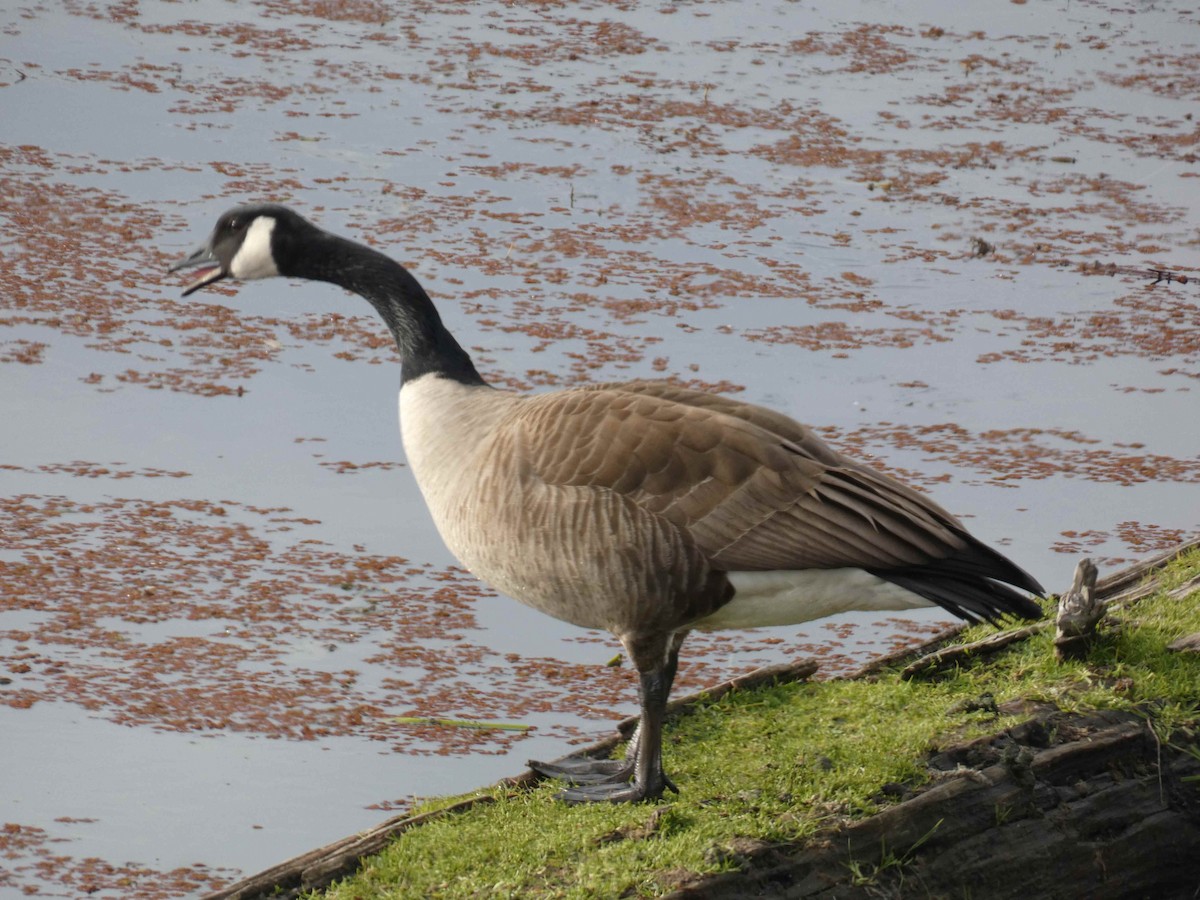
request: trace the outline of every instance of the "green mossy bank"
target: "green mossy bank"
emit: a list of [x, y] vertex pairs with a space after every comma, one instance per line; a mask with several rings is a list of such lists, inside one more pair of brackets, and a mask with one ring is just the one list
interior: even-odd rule
[[[921, 855], [960, 827], [967, 800], [947, 796], [945, 809], [934, 808], [935, 790], [951, 775], [967, 786], [992, 779], [991, 794], [979, 795], [996, 829], [1019, 820], [1027, 831], [1094, 793], [1087, 768], [1064, 770], [1063, 741], [1093, 744], [1114, 727], [1138, 748], [1135, 756], [1099, 760], [1104, 787], [1130, 785], [1141, 774], [1159, 785], [1152, 802], [1183, 818], [1162, 823], [1177, 840], [1188, 840], [1187, 823], [1200, 827], [1200, 778], [1189, 774], [1200, 762], [1195, 728], [1200, 719], [1200, 654], [1167, 649], [1177, 639], [1200, 632], [1200, 589], [1181, 588], [1200, 574], [1200, 552], [1193, 550], [1154, 574], [1156, 593], [1110, 615], [1085, 662], [1056, 663], [1049, 629], [971, 666], [921, 680], [903, 680], [899, 665], [855, 681], [803, 682], [736, 691], [674, 718], [666, 740], [667, 765], [681, 791], [651, 805], [568, 807], [554, 801], [551, 783], [526, 790], [494, 789], [494, 800], [406, 831], [386, 851], [365, 860], [358, 873], [317, 896], [332, 898], [595, 898], [685, 896], [772, 896], [772, 879], [755, 878], [755, 868], [785, 873], [788, 860], [807, 854], [810, 866], [775, 878], [777, 896], [1007, 896], [966, 878], [954, 889], [929, 881]], [[816, 872], [842, 893], [797, 892], [796, 884]], [[997, 872], [1051, 860], [995, 859]], [[900, 821], [910, 803], [926, 817]], [[963, 643], [984, 636], [990, 629], [964, 631]], [[1054, 761], [1028, 763], [1041, 752], [1058, 754]]]

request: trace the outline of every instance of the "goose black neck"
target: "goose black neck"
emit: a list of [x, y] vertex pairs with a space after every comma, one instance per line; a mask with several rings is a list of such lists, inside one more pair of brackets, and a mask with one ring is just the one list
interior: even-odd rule
[[401, 265], [383, 254], [358, 243], [314, 229], [316, 234], [307, 236], [302, 246], [290, 248], [288, 264], [283, 274], [333, 283], [361, 296], [371, 303], [388, 327], [394, 339], [402, 361], [402, 380], [408, 382], [427, 374], [436, 374], [468, 384], [485, 384], [469, 356], [445, 327], [432, 301], [413, 275]]

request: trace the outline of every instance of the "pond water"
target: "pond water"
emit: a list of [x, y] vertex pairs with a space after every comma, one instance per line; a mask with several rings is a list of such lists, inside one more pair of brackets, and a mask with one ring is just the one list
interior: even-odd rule
[[[545, 4], [288, 0], [94, 3], [68, 0], [0, 10], [0, 673], [0, 896], [191, 896], [378, 822], [420, 797], [469, 790], [604, 734], [634, 707], [634, 683], [607, 635], [576, 631], [493, 594], [457, 568], [437, 537], [403, 460], [396, 424], [396, 357], [367, 306], [326, 286], [274, 280], [182, 298], [166, 265], [193, 248], [227, 207], [256, 199], [287, 202], [325, 227], [381, 247], [414, 270], [490, 380], [527, 391], [627, 378], [668, 377], [775, 407], [815, 426], [834, 444], [923, 488], [1056, 591], [1085, 553], [1109, 569], [1179, 542], [1200, 528], [1200, 308], [1195, 264], [1200, 243], [1200, 15], [1190, 3], [888, 4], [856, 0], [821, 11], [790, 1]], [[817, 655], [827, 676], [938, 629], [944, 614], [899, 619], [857, 615], [808, 626], [694, 638], [679, 679], [681, 692], [769, 662]], [[399, 725], [397, 716], [462, 717], [528, 724], [524, 732]]]

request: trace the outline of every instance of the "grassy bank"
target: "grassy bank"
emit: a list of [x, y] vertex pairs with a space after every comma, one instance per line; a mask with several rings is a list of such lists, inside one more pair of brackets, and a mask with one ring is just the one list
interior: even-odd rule
[[[1166, 650], [1171, 640], [1200, 631], [1200, 591], [1175, 600], [1164, 594], [1200, 571], [1200, 552], [1190, 553], [1159, 573], [1160, 592], [1121, 612], [1084, 663], [1056, 663], [1048, 630], [975, 667], [923, 681], [903, 681], [896, 670], [886, 670], [870, 680], [792, 684], [735, 692], [674, 720], [667, 735], [666, 766], [682, 792], [652, 805], [567, 807], [553, 800], [554, 785], [543, 785], [529, 792], [494, 791], [495, 801], [408, 831], [383, 853], [367, 861], [357, 875], [325, 892], [328, 898], [462, 897], [583, 898], [650, 897], [667, 893], [691, 875], [735, 869], [745, 848], [767, 842], [800, 841], [839, 823], [871, 814], [888, 803], [892, 785], [918, 785], [928, 777], [924, 761], [932, 748], [1013, 726], [1022, 716], [1003, 713], [1020, 699], [1049, 702], [1068, 712], [1126, 708], [1150, 717], [1163, 743], [1185, 735], [1200, 718], [1200, 657]], [[963, 634], [964, 643], [991, 632], [981, 627]], [[977, 702], [989, 694], [995, 705]]]

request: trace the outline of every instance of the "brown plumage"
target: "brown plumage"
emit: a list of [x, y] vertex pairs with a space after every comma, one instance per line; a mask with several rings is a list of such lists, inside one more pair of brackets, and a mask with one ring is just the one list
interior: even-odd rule
[[181, 264], [206, 266], [190, 291], [226, 276], [257, 277], [279, 274], [329, 281], [357, 292], [374, 305], [392, 331], [403, 359], [401, 417], [408, 460], [445, 543], [471, 571], [500, 590], [548, 614], [581, 626], [608, 630], [622, 642], [639, 673], [643, 722], [624, 762], [586, 760], [535, 768], [575, 783], [560, 795], [571, 801], [652, 799], [672, 785], [661, 767], [661, 727], [681, 644], [689, 630], [798, 622], [849, 609], [902, 609], [935, 603], [966, 619], [995, 621], [1007, 615], [1038, 616], [1041, 609], [1021, 591], [1041, 592], [1035, 579], [969, 535], [955, 518], [921, 494], [832, 450], [804, 426], [772, 410], [663, 383], [636, 382], [528, 396], [489, 388], [443, 325], [427, 296], [406, 270], [372, 250], [327, 234], [281, 206], [234, 209], [221, 219], [208, 245]]

